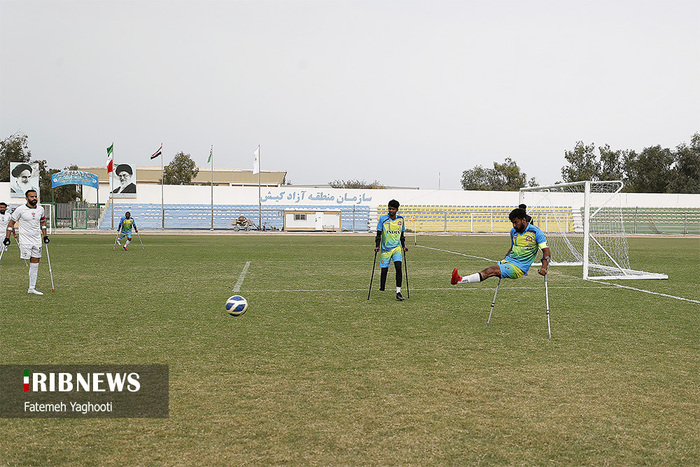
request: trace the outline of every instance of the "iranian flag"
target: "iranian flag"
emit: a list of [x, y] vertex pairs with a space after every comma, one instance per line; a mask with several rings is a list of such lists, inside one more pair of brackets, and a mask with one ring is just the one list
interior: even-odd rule
[[114, 172], [113, 171], [113, 142], [107, 149], [107, 169], [108, 173]]

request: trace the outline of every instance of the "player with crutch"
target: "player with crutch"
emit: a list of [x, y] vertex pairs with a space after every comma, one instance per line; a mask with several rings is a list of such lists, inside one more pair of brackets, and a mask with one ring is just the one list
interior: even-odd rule
[[[498, 277], [499, 281], [497, 285], [487, 323], [489, 325], [495, 304], [497, 293], [502, 279], [517, 279], [526, 274], [534, 261], [540, 248], [543, 254], [542, 265], [538, 272], [545, 277], [545, 287], [547, 307], [548, 328], [549, 326], [549, 311], [548, 290], [546, 281], [550, 257], [550, 250], [547, 245], [546, 235], [538, 228], [527, 222], [527, 215], [525, 210], [519, 208], [512, 211], [508, 216], [513, 226], [510, 233], [511, 247], [503, 260], [479, 272], [463, 277], [459, 275], [457, 267], [452, 271], [451, 284], [477, 283], [491, 277]], [[551, 336], [551, 327], [549, 335]]]
[[[4, 202], [0, 202], [0, 232], [5, 233], [6, 229], [11, 217], [11, 215], [7, 210], [8, 205]], [[0, 261], [2, 256], [7, 248], [5, 244], [0, 244]]]
[[402, 279], [402, 271], [403, 253], [408, 250], [405, 245], [405, 222], [403, 217], [397, 214], [400, 205], [397, 200], [393, 199], [388, 202], [388, 213], [380, 217], [378, 221], [377, 231], [375, 241], [375, 258], [376, 253], [381, 251], [380, 256], [380, 267], [381, 271], [380, 280], [380, 291], [384, 291], [388, 275], [389, 265], [393, 262], [396, 273], [396, 299], [400, 301], [405, 300], [401, 293]]
[[[138, 229], [135, 222], [135, 219], [131, 217], [131, 214], [128, 210], [122, 218], [121, 218], [117, 229], [118, 233], [115, 242], [116, 242], [113, 248], [118, 244], [126, 251], [128, 251], [128, 246], [132, 240], [132, 228], [138, 235]], [[125, 245], [124, 243], [123, 247], [120, 241], [122, 238], [126, 238]], [[142, 249], [144, 244], [141, 241]], [[140, 235], [139, 238], [140, 241]]]
[[48, 245], [49, 241], [44, 208], [38, 204], [38, 198], [36, 190], [30, 189], [25, 192], [26, 204], [20, 206], [12, 213], [11, 218], [6, 229], [3, 244], [7, 247], [10, 243], [10, 236], [15, 230], [15, 226], [20, 223], [19, 237], [20, 257], [23, 259], [29, 259], [29, 284], [28, 293], [36, 295], [44, 295], [36, 289], [36, 285], [38, 274], [38, 268], [41, 256], [42, 244], [42, 235], [44, 244]]

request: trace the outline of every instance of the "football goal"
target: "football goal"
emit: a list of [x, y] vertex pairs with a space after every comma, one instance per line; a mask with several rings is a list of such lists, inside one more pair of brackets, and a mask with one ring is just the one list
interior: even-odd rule
[[520, 204], [527, 204], [527, 212], [533, 218], [532, 222], [546, 234], [552, 257], [551, 265], [583, 266], [583, 279], [668, 279], [666, 274], [653, 273], [632, 269], [630, 265], [628, 244], [623, 219], [621, 190], [624, 184], [620, 181], [583, 181], [540, 187], [521, 188], [520, 193]]

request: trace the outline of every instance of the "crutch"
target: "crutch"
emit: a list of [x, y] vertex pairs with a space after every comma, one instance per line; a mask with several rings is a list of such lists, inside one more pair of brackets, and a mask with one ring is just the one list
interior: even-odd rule
[[141, 244], [143, 250], [145, 250], [145, 248], [141, 239], [140, 235], [138, 231], [136, 231], [138, 237]]
[[487, 322], [487, 327], [490, 323], [490, 320], [495, 306], [496, 298], [501, 281], [501, 280], [500, 276], [498, 282], [496, 289], [493, 300], [492, 305], [491, 303], [491, 308]]
[[49, 252], [48, 243], [44, 244], [46, 252], [47, 258], [47, 259], [50, 275], [52, 287], [52, 292], [55, 292], [54, 280], [53, 278], [51, 265]]
[[407, 258], [406, 251], [404, 251], [404, 258], [403, 256], [404, 261], [404, 265], [406, 280], [406, 286], [407, 298], [410, 298], [410, 292], [408, 276], [407, 267]]
[[118, 232], [117, 232], [113, 246], [113, 250], [114, 252], [116, 247], [117, 241], [121, 232], [119, 229]]
[[548, 293], [548, 289], [547, 280], [548, 274], [545, 274], [544, 279], [545, 290], [546, 306], [546, 312], [548, 328], [548, 333], [550, 340], [551, 338], [551, 334], [550, 315], [549, 304]]
[[370, 283], [369, 288], [367, 301], [368, 300], [370, 299], [371, 290], [373, 279], [374, 274], [376, 265], [376, 259], [378, 251], [379, 250], [375, 250], [373, 265], [373, 266]]

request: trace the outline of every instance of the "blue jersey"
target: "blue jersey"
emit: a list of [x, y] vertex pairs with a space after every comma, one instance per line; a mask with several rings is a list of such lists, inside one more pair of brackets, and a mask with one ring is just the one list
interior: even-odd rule
[[131, 217], [127, 219], [124, 215], [120, 220], [121, 230], [122, 233], [129, 234], [131, 233], [133, 227], [135, 227], [135, 220]]
[[380, 216], [377, 227], [377, 231], [382, 231], [381, 244], [381, 251], [384, 252], [392, 250], [397, 247], [401, 246], [401, 237], [405, 229], [405, 225], [404, 218], [397, 214], [395, 219], [391, 219], [388, 214]]
[[545, 234], [538, 228], [532, 224], [528, 224], [524, 232], [520, 233], [513, 228], [510, 233], [512, 246], [511, 251], [504, 260], [505, 261], [516, 266], [525, 273], [527, 273], [536, 256], [539, 249], [547, 248], [547, 242]]

